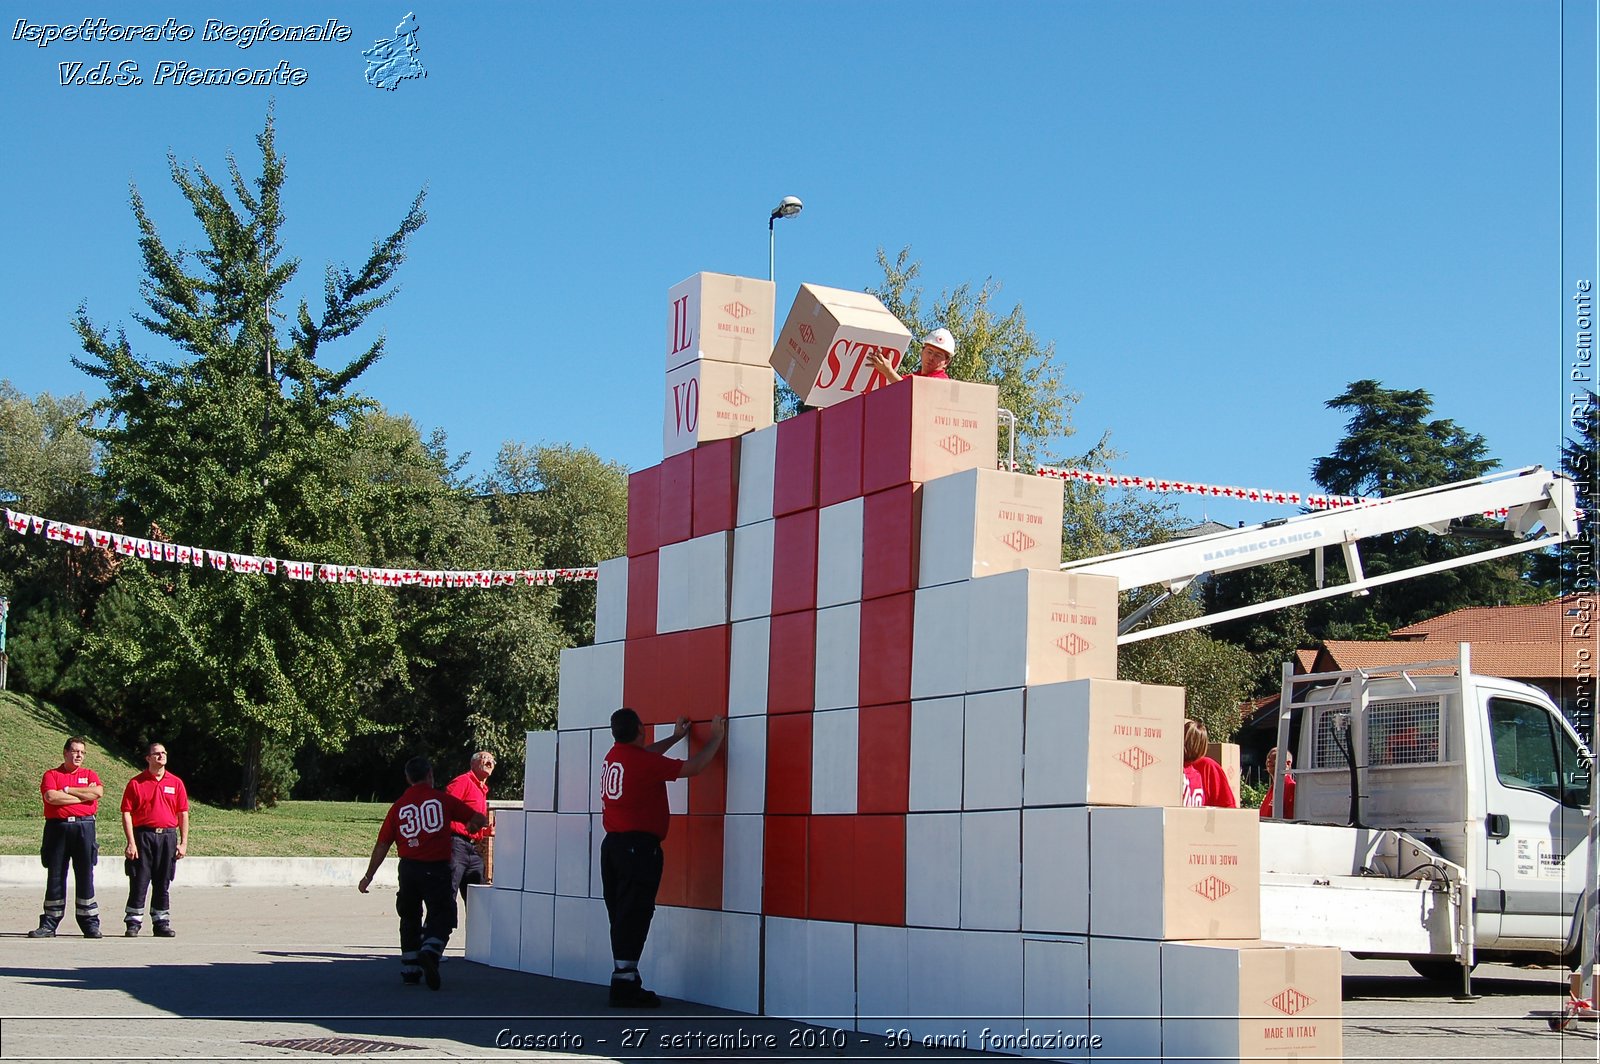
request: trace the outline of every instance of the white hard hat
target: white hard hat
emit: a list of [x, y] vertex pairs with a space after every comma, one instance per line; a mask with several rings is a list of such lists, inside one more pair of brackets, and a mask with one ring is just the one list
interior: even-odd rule
[[941, 327], [930, 333], [923, 341], [923, 346], [930, 346], [943, 351], [953, 357], [956, 352], [956, 345], [953, 337], [948, 329]]

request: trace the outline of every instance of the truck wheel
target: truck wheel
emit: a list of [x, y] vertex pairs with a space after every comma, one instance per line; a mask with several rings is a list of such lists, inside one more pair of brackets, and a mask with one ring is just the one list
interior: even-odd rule
[[[1457, 961], [1432, 958], [1412, 959], [1407, 961], [1417, 974], [1431, 981], [1446, 983], [1460, 983], [1462, 975], [1461, 965]], [[1475, 969], [1477, 965], [1471, 966]]]

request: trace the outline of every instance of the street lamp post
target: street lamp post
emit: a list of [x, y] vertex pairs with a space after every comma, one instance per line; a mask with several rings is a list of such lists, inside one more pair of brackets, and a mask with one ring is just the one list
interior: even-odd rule
[[775, 246], [774, 225], [776, 220], [780, 218], [788, 218], [799, 214], [803, 208], [802, 200], [793, 196], [785, 196], [772, 211], [769, 218], [769, 281], [773, 281], [775, 277], [774, 267], [775, 261]]

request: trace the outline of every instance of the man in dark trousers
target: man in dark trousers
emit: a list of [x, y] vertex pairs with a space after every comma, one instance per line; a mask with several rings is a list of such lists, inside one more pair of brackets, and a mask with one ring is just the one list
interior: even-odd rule
[[405, 763], [405, 774], [409, 787], [388, 811], [370, 858], [368, 870], [357, 888], [367, 894], [374, 876], [385, 859], [391, 846], [398, 841], [400, 854], [396, 908], [400, 921], [402, 982], [412, 986], [424, 979], [432, 991], [440, 988], [439, 961], [456, 923], [455, 895], [451, 884], [451, 820], [463, 822], [469, 831], [478, 831], [486, 822], [486, 817], [455, 797], [434, 787], [432, 764], [427, 757], [417, 756]]
[[[450, 827], [452, 833], [451, 870], [452, 892], [465, 897], [465, 886], [474, 883], [484, 883], [486, 876], [486, 869], [476, 843], [491, 832], [487, 826], [475, 832], [469, 831], [465, 823], [459, 820], [452, 820]], [[497, 764], [493, 753], [485, 750], [476, 752], [471, 759], [469, 771], [457, 776], [446, 788], [446, 792], [460, 799], [474, 810], [487, 816], [488, 779]]]
[[98, 802], [104, 791], [97, 773], [85, 766], [86, 740], [76, 735], [65, 741], [63, 764], [45, 772], [40, 785], [45, 819], [40, 859], [48, 872], [43, 908], [38, 927], [27, 935], [31, 938], [52, 938], [65, 914], [67, 871], [70, 863], [75, 879], [75, 917], [84, 938], [102, 938], [98, 906], [95, 897], [94, 872], [98, 852], [95, 825]]
[[614, 964], [608, 1000], [612, 1007], [653, 1008], [660, 1005], [659, 996], [644, 987], [637, 966], [647, 938], [663, 869], [662, 841], [668, 833], [670, 815], [665, 783], [701, 773], [717, 754], [726, 732], [726, 717], [713, 718], [708, 742], [687, 761], [664, 757], [664, 752], [690, 733], [691, 722], [680, 716], [670, 736], [651, 744], [647, 742], [638, 713], [627, 707], [612, 713], [611, 728], [615, 743], [603, 762], [601, 784], [604, 836], [600, 856], [603, 894], [608, 913]]
[[128, 782], [120, 805], [126, 842], [125, 863], [131, 884], [125, 913], [126, 937], [135, 937], [140, 933], [147, 890], [150, 895], [150, 913], [156, 937], [175, 937], [170, 920], [170, 888], [178, 861], [186, 855], [189, 832], [189, 802], [183, 781], [167, 770], [168, 753], [162, 742], [150, 742], [146, 750], [147, 769]]

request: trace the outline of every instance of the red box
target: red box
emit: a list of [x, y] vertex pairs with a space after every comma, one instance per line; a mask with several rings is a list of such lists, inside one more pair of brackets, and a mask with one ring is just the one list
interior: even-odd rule
[[910, 703], [903, 702], [863, 708], [859, 711], [857, 809], [860, 814], [902, 814], [908, 811], [910, 731]]
[[811, 713], [815, 707], [816, 611], [805, 611], [771, 617], [769, 633], [768, 676], [769, 688], [767, 712], [771, 714]]
[[718, 910], [722, 908], [723, 863], [723, 818], [719, 816], [703, 816], [691, 815], [682, 819], [687, 823], [674, 826], [688, 829], [689, 847], [685, 905], [695, 908]]
[[663, 859], [662, 877], [656, 900], [657, 905], [685, 906], [688, 902], [689, 870], [692, 863], [692, 841], [687, 825], [688, 817], [674, 814], [670, 821], [668, 836], [662, 841]]
[[855, 819], [854, 886], [854, 906], [847, 919], [859, 923], [902, 927], [905, 922], [905, 816], [859, 816]]
[[864, 396], [863, 492], [868, 494], [908, 483], [920, 483], [970, 468], [994, 469], [997, 459], [997, 389], [991, 385], [912, 376], [894, 385], [877, 389]]
[[776, 447], [774, 490], [774, 516], [810, 509], [817, 505], [818, 430], [821, 412], [813, 410], [779, 422]]
[[768, 816], [764, 820], [763, 859], [763, 914], [770, 916], [804, 919], [807, 914], [808, 816]]
[[693, 465], [692, 537], [697, 537], [734, 528], [736, 523], [739, 460], [738, 437], [701, 444], [692, 451]]
[[658, 636], [634, 639], [630, 638], [624, 644], [623, 703], [635, 710], [645, 724], [675, 721], [675, 715], [668, 716], [661, 700], [662, 687], [658, 673]]
[[[670, 722], [681, 716], [702, 720], [727, 713], [730, 629], [726, 624], [710, 627], [663, 634], [655, 637], [655, 673], [659, 690], [655, 694], [655, 711], [665, 715], [646, 718], [640, 709], [641, 719], [653, 723]], [[628, 691], [625, 671], [624, 686]]]
[[694, 451], [687, 451], [666, 459], [660, 465], [659, 503], [658, 508], [661, 545], [681, 542], [693, 537]]
[[921, 492], [919, 485], [906, 484], [866, 496], [863, 508], [863, 542], [862, 597], [866, 599], [917, 590], [919, 568]]
[[811, 919], [846, 922], [854, 922], [857, 867], [856, 825], [860, 817], [838, 815], [834, 816], [811, 816], [809, 826], [809, 845], [807, 875], [807, 916]]
[[769, 718], [766, 778], [766, 811], [769, 826], [774, 814], [808, 815], [811, 808], [812, 751], [812, 716], [808, 714], [792, 714]]
[[659, 578], [659, 551], [652, 551], [629, 557], [628, 564], [627, 611], [624, 635], [629, 641], [657, 635], [657, 621]]
[[827, 506], [852, 499], [862, 494], [863, 420], [864, 401], [858, 396], [821, 411], [819, 441], [818, 506]]
[[659, 528], [659, 500], [660, 466], [652, 466], [630, 474], [628, 481], [627, 554], [632, 556], [656, 551], [661, 544]]
[[[688, 812], [695, 815], [722, 815], [726, 810], [727, 758], [724, 746], [701, 773], [688, 779]], [[685, 759], [693, 752], [698, 752], [710, 737], [710, 722], [703, 720], [692, 725], [687, 747], [668, 754]]]
[[871, 652], [861, 654], [858, 694], [859, 706], [879, 706], [910, 701], [910, 687], [915, 595], [910, 592], [863, 601], [860, 625], [864, 647], [869, 645]]
[[770, 609], [774, 616], [801, 610], [814, 610], [816, 605], [818, 532], [818, 512], [812, 509], [776, 518], [773, 529], [773, 589]]

